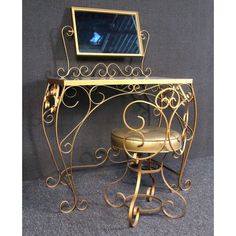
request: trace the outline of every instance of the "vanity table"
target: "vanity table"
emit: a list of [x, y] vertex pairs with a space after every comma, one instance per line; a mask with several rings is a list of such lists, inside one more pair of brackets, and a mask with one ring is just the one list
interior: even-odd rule
[[[146, 30], [140, 31], [137, 13], [128, 13], [124, 11], [116, 11], [117, 15], [127, 15], [136, 19], [138, 38], [135, 39], [140, 48], [134, 47], [132, 54], [128, 53], [129, 56], [141, 56], [141, 65], [127, 65], [123, 68], [115, 63], [105, 64], [101, 62], [91, 67], [86, 65], [78, 66], [71, 66], [67, 49], [66, 38], [74, 35], [76, 40], [76, 54], [97, 54], [93, 52], [87, 53], [79, 50], [76, 26], [76, 11], [89, 12], [89, 14], [100, 13], [107, 14], [108, 10], [101, 10], [81, 8], [72, 8], [73, 22], [73, 27], [68, 25], [64, 26], [61, 31], [62, 40], [64, 47], [67, 64], [66, 68], [60, 67], [57, 71], [57, 77], [48, 79], [47, 85], [42, 104], [42, 121], [43, 129], [49, 149], [51, 159], [57, 172], [56, 177], [50, 176], [46, 179], [46, 185], [50, 188], [55, 188], [60, 185], [64, 185], [70, 189], [73, 197], [73, 202], [64, 199], [60, 204], [60, 212], [69, 213], [76, 209], [85, 210], [88, 205], [87, 199], [81, 199], [74, 180], [74, 172], [83, 168], [94, 168], [105, 164], [109, 161], [115, 164], [126, 163], [128, 169], [138, 173], [138, 183], [142, 174], [148, 174], [152, 180], [152, 184], [145, 194], [138, 194], [138, 190], [132, 195], [126, 195], [118, 191], [116, 197], [123, 199], [123, 204], [119, 205], [113, 204], [108, 195], [108, 190], [123, 179], [126, 173], [119, 179], [105, 187], [104, 196], [106, 202], [113, 207], [127, 206], [129, 210], [129, 216], [130, 226], [136, 226], [140, 213], [153, 213], [162, 211], [168, 218], [177, 218], [184, 215], [187, 203], [181, 192], [191, 189], [191, 181], [182, 179], [195, 133], [197, 117], [197, 105], [192, 78], [167, 78], [151, 76], [151, 68], [145, 67], [144, 62], [149, 40], [149, 34]], [[80, 130], [97, 109], [102, 109], [104, 104], [111, 103], [114, 99], [125, 96], [133, 96], [133, 101], [125, 105], [123, 112], [123, 123], [126, 128], [140, 136], [139, 141], [144, 142], [144, 130], [148, 122], [141, 113], [135, 117], [142, 125], [134, 128], [132, 123], [128, 121], [126, 116], [130, 108], [139, 104], [149, 106], [152, 114], [156, 120], [155, 126], [160, 127], [164, 124], [166, 128], [163, 143], [169, 142], [168, 150], [164, 150], [164, 145], [157, 153], [151, 154], [148, 163], [150, 169], [141, 169], [146, 162], [141, 163], [140, 158], [131, 155], [123, 145], [120, 149], [112, 145], [108, 148], [100, 147], [94, 153], [95, 163], [75, 164], [75, 157], [79, 158], [76, 153], [75, 143], [79, 142]], [[169, 191], [182, 201], [184, 207], [182, 212], [176, 215], [169, 213], [166, 207], [174, 204], [173, 200], [161, 200], [156, 194], [155, 180], [151, 174], [160, 173], [163, 180]], [[83, 107], [83, 115], [71, 127], [69, 131], [61, 133], [62, 126], [59, 121], [64, 119], [60, 112], [62, 107], [64, 111], [74, 109], [80, 112], [81, 104], [81, 99], [86, 100], [86, 107]], [[146, 209], [134, 206], [137, 197], [141, 197], [149, 201], [154, 200], [159, 206], [152, 209]], [[175, 123], [179, 124], [179, 145], [178, 149], [173, 148], [170, 136], [171, 130]], [[167, 166], [164, 161], [168, 155], [180, 163], [180, 168], [175, 170]], [[177, 178], [176, 183], [169, 183], [165, 177], [165, 171], [171, 171]], [[120, 155], [134, 157], [132, 160], [126, 159], [121, 161], [116, 158]], [[163, 154], [162, 158], [158, 160], [151, 158], [158, 154]], [[104, 53], [113, 57], [115, 54]], [[142, 143], [136, 146], [141, 147]], [[95, 40], [95, 36], [90, 40]], [[145, 161], [149, 157], [144, 157]], [[126, 42], [131, 40], [133, 36]]]

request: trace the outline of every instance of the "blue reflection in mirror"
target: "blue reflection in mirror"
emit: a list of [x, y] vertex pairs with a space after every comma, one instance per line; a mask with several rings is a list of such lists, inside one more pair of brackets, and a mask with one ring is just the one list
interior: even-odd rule
[[92, 45], [101, 45], [102, 40], [103, 36], [99, 35], [96, 31], [95, 33], [94, 31], [93, 36], [89, 41], [91, 44]]

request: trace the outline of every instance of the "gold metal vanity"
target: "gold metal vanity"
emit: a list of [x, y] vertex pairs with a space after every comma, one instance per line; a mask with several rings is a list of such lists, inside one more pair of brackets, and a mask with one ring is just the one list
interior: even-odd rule
[[[127, 204], [135, 194], [137, 199], [137, 191], [132, 195], [126, 196], [122, 193], [118, 192], [117, 197], [122, 199], [123, 203], [119, 205], [113, 204], [108, 195], [107, 190], [116, 183], [120, 181], [124, 176], [107, 186], [104, 195], [106, 202], [113, 207], [127, 206], [128, 208], [133, 207], [129, 212], [129, 217], [130, 225], [134, 226], [137, 222], [140, 213], [152, 213], [161, 211], [167, 216], [171, 218], [176, 218], [184, 215], [186, 206], [186, 201], [182, 194], [182, 190], [189, 190], [192, 182], [188, 179], [184, 182], [183, 175], [188, 158], [196, 127], [197, 113], [196, 99], [192, 79], [176, 78], [146, 77], [132, 77], [128, 78], [120, 77], [111, 78], [107, 77], [101, 78], [90, 77], [86, 78], [73, 80], [63, 79], [49, 79], [45, 93], [42, 108], [42, 121], [44, 133], [49, 147], [51, 158], [57, 171], [57, 177], [48, 176], [46, 183], [49, 188], [54, 188], [61, 184], [68, 186], [73, 195], [73, 203], [69, 203], [66, 199], [60, 203], [60, 211], [64, 213], [69, 213], [76, 209], [83, 210], [87, 208], [87, 200], [79, 200], [79, 194], [75, 185], [73, 174], [75, 170], [82, 168], [97, 167], [103, 165], [107, 160], [117, 164], [115, 157], [121, 151], [111, 147], [107, 149], [102, 147], [96, 150], [95, 155], [96, 160], [101, 160], [95, 164], [74, 165], [74, 158], [75, 140], [80, 133], [80, 129], [96, 109], [102, 109], [102, 105], [118, 97], [135, 95], [135, 100], [131, 102], [124, 108], [123, 119], [124, 126], [132, 132], [139, 134], [146, 125], [145, 119], [141, 114], [136, 117], [142, 123], [139, 127], [134, 128], [126, 119], [126, 113], [129, 108], [139, 103], [143, 103], [151, 107], [150, 111], [157, 119], [157, 126], [164, 122], [167, 128], [166, 138], [168, 141], [168, 130], [172, 125], [174, 118], [179, 122], [181, 130], [179, 132], [182, 138], [182, 144], [180, 148], [171, 152], [169, 158], [173, 158], [181, 162], [181, 166], [179, 170], [174, 170], [165, 165], [164, 161], [168, 153], [163, 153], [164, 156], [158, 161], [150, 158], [150, 165], [156, 165], [156, 167], [150, 167], [149, 173], [153, 183], [151, 187], [148, 188], [147, 193], [138, 195], [148, 201], [153, 200], [158, 202], [159, 206], [153, 210], [140, 209], [134, 206], [134, 202]], [[60, 113], [60, 109], [63, 105], [67, 109], [78, 108], [80, 105], [79, 100], [82, 92], [83, 98], [88, 100], [85, 114], [69, 132], [63, 138], [59, 133], [61, 128], [58, 119]], [[155, 181], [152, 174], [159, 171], [169, 191], [182, 201], [184, 208], [181, 214], [175, 215], [170, 214], [166, 208], [169, 205], [174, 205], [173, 201], [168, 200], [162, 201], [155, 195]], [[136, 162], [137, 166], [133, 167], [136, 161], [125, 159], [126, 164], [141, 176], [141, 172], [145, 172], [138, 161]], [[165, 171], [170, 171], [177, 175], [178, 182], [170, 184], [165, 177]], [[164, 114], [168, 107], [173, 113], [172, 118], [160, 121], [160, 112]], [[56, 146], [52, 146], [52, 141], [49, 132], [53, 132], [55, 140]], [[133, 154], [126, 150], [122, 155], [131, 156]], [[103, 88], [113, 92], [109, 93], [104, 92]], [[180, 107], [184, 109], [181, 114], [178, 110]], [[149, 155], [159, 154], [160, 152]], [[152, 171], [154, 169], [158, 171]]]
[[[49, 79], [42, 105], [42, 124], [47, 143], [49, 147], [51, 159], [55, 166], [57, 173], [56, 177], [49, 176], [46, 180], [46, 185], [50, 188], [55, 188], [61, 184], [66, 186], [72, 191], [73, 201], [63, 200], [60, 204], [60, 212], [69, 213], [76, 209], [85, 210], [88, 205], [87, 200], [81, 199], [75, 183], [74, 171], [84, 168], [98, 167], [109, 161], [115, 164], [125, 163], [126, 167], [122, 176], [118, 179], [104, 187], [104, 198], [107, 204], [115, 208], [126, 206], [129, 210], [128, 217], [130, 226], [135, 226], [138, 222], [140, 214], [144, 214], [161, 212], [169, 218], [177, 218], [184, 215], [187, 203], [182, 192], [190, 189], [191, 183], [190, 179], [182, 180], [196, 128], [197, 114], [196, 100], [192, 78], [173, 78], [151, 77], [152, 72], [151, 68], [144, 65], [150, 36], [147, 30], [140, 30], [138, 12], [115, 11], [115, 13], [128, 15], [132, 15], [136, 18], [138, 43], [140, 48], [139, 52], [136, 56], [140, 56], [140, 60], [119, 64], [110, 61], [107, 65], [103, 60], [96, 64], [87, 64], [82, 65], [78, 63], [72, 66], [67, 48], [68, 39], [74, 37], [76, 45], [76, 53], [79, 54], [77, 38], [75, 14], [76, 10], [102, 13], [113, 12], [113, 10], [80, 8], [72, 7], [73, 26], [67, 25], [60, 30], [66, 59], [66, 66], [58, 68], [56, 74], [57, 78]], [[126, 129], [124, 135], [113, 130], [111, 134], [111, 143], [107, 144], [109, 148], [100, 147], [95, 152], [94, 163], [79, 164], [74, 161], [80, 158], [76, 152], [76, 141], [82, 127], [86, 124], [89, 117], [98, 109], [102, 109], [104, 104], [125, 96], [132, 96], [133, 100], [124, 106], [122, 119], [123, 125]], [[137, 176], [134, 193], [128, 194], [116, 191], [115, 198], [122, 201], [118, 204], [110, 198], [109, 191], [126, 177], [128, 171], [135, 172]], [[175, 207], [174, 201], [169, 199], [163, 201], [158, 195], [154, 174], [160, 174], [167, 190], [182, 202], [183, 208], [180, 213], [174, 214], [169, 211], [168, 207]], [[60, 111], [63, 106], [64, 114], [68, 110], [82, 108], [82, 100], [86, 100], [87, 104], [83, 106], [84, 112], [66, 134], [61, 131], [61, 121], [63, 117]], [[135, 120], [140, 122], [138, 127], [133, 125], [127, 118], [128, 110], [137, 105], [149, 106], [148, 113], [153, 115], [154, 128], [149, 128], [149, 122], [142, 113], [136, 116]], [[149, 176], [151, 181], [145, 193], [140, 193], [141, 175]], [[169, 158], [177, 161], [181, 164], [175, 171], [163, 162]], [[137, 203], [140, 199], [146, 202], [153, 202], [159, 205], [153, 208], [144, 208]], [[170, 171], [178, 178], [174, 183], [170, 183], [165, 176], [165, 171]], [[118, 53], [110, 53], [109, 56], [122, 56]], [[147, 130], [152, 132], [151, 136], [147, 134]], [[119, 156], [126, 157], [121, 160], [117, 158]], [[175, 132], [176, 124], [178, 124], [178, 130]], [[155, 146], [157, 140], [161, 142]]]

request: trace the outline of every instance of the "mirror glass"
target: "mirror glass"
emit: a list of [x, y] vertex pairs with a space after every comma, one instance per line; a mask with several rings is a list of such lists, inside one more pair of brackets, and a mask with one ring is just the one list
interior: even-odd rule
[[137, 12], [120, 11], [99, 9], [95, 9], [72, 7], [73, 26], [75, 35], [75, 39], [76, 49], [77, 55], [81, 55], [124, 56], [142, 56], [143, 53], [141, 37], [139, 21]]

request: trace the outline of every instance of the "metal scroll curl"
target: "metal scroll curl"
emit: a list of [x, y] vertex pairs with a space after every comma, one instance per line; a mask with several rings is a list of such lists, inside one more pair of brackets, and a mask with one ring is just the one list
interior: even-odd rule
[[[141, 123], [139, 127], [134, 127], [130, 125], [127, 119], [127, 114], [129, 109], [133, 106], [139, 104], [145, 104], [151, 107], [155, 116], [159, 118], [155, 126], [165, 128], [165, 139], [161, 148], [154, 153], [144, 158], [140, 158], [136, 157], [137, 160], [145, 160], [152, 158], [162, 151], [167, 144], [171, 152], [173, 152], [175, 158], [180, 158], [178, 157], [183, 156], [187, 149], [187, 145], [193, 138], [195, 130], [194, 124], [190, 124], [190, 104], [195, 98], [193, 93], [192, 88], [187, 85], [190, 91], [186, 92], [184, 88], [180, 85], [176, 86], [172, 84], [161, 89], [153, 99], [149, 101], [143, 100], [137, 100], [130, 103], [126, 106], [123, 112], [123, 121], [126, 128], [130, 131], [125, 139], [124, 138], [123, 147], [126, 153], [130, 158], [134, 158], [132, 152], [130, 153], [126, 146], [127, 141], [130, 136], [136, 136], [140, 140], [140, 144], [137, 146], [137, 150], [144, 145], [144, 136], [143, 131], [146, 126], [146, 123], [144, 117], [140, 115], [137, 116]], [[174, 119], [177, 119], [181, 140], [177, 140], [182, 144], [177, 150], [173, 145], [173, 141], [171, 138], [171, 132], [173, 124]], [[153, 95], [152, 93], [147, 95]]]
[[[195, 97], [191, 87], [189, 87], [191, 91], [185, 92], [181, 85], [177, 85], [179, 86], [175, 88], [177, 93], [179, 93], [180, 100], [178, 104], [175, 108], [172, 108], [172, 113], [169, 119], [169, 128], [170, 130], [174, 122], [174, 119], [178, 119], [179, 125], [181, 129], [180, 134], [181, 132], [181, 138], [182, 144], [180, 148], [178, 150], [174, 149], [171, 140], [169, 136], [169, 143], [173, 151], [175, 159], [181, 156], [183, 156], [187, 149], [187, 144], [191, 142], [193, 138], [195, 131], [194, 123], [192, 124], [191, 125], [190, 118], [190, 104], [194, 101]], [[181, 108], [182, 110], [182, 115], [180, 112]]]
[[138, 115], [137, 118], [141, 121], [141, 125], [138, 127], [134, 127], [128, 123], [127, 118], [128, 109], [132, 106], [135, 105], [142, 103], [140, 104], [146, 104], [152, 107], [154, 111], [155, 110], [158, 110], [163, 118], [165, 122], [165, 126], [168, 127], [168, 122], [167, 118], [165, 114], [162, 110], [157, 107], [157, 105], [147, 101], [143, 100], [138, 100], [128, 104], [125, 108], [123, 114], [123, 121], [127, 129], [130, 130], [127, 135], [123, 141], [123, 148], [127, 155], [131, 158], [136, 160], [137, 161], [142, 161], [150, 159], [154, 157], [159, 153], [160, 153], [165, 146], [167, 140], [168, 134], [167, 129], [166, 127], [165, 140], [160, 147], [155, 153], [150, 154], [145, 157], [138, 157], [128, 150], [127, 145], [127, 141], [131, 135], [133, 138], [134, 134], [140, 141], [140, 143], [141, 144], [137, 145], [137, 150], [144, 145], [144, 136], [143, 132], [142, 132], [145, 127], [146, 122], [143, 116]]
[[[82, 86], [70, 87], [70, 86], [65, 89], [65, 95], [62, 100], [62, 104], [67, 108], [72, 109], [79, 109], [80, 99], [87, 100], [87, 105], [83, 115], [77, 123], [67, 134], [60, 142], [60, 148], [64, 154], [68, 154], [73, 150], [73, 146], [70, 140], [75, 136], [91, 114], [102, 105], [113, 99], [117, 97], [124, 96], [132, 94], [135, 94], [140, 96], [145, 94], [151, 92], [153, 88], [158, 85], [153, 85], [149, 87], [143, 87], [139, 85], [128, 85], [130, 86], [125, 86], [121, 88], [116, 86], [92, 86], [86, 87]], [[106, 91], [112, 91], [112, 94], [107, 94]], [[101, 90], [105, 88], [107, 90]]]
[[149, 33], [145, 30], [141, 31], [141, 37], [143, 42], [144, 48], [144, 54], [142, 58], [140, 66], [135, 66], [127, 65], [122, 67], [116, 63], [111, 63], [107, 64], [103, 63], [98, 63], [92, 67], [86, 65], [76, 66], [71, 66], [71, 65], [67, 48], [66, 37], [71, 37], [75, 34], [72, 26], [67, 25], [62, 28], [61, 33], [67, 65], [66, 68], [62, 67], [57, 69], [57, 76], [61, 79], [78, 79], [88, 77], [107, 77], [112, 78], [117, 76], [130, 77], [137, 77], [139, 76], [148, 77], [151, 75], [152, 71], [150, 67], [144, 67], [145, 57], [149, 43], [150, 37]]

